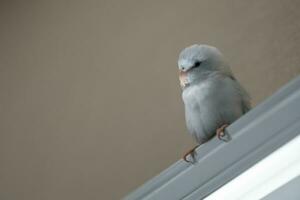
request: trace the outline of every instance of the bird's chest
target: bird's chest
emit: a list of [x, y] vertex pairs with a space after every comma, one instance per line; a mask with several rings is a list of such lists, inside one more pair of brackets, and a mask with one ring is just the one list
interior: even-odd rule
[[198, 84], [187, 88], [183, 91], [182, 96], [186, 109], [198, 110], [205, 107], [205, 105], [207, 105], [213, 101], [213, 96], [214, 90], [210, 83], [203, 82], [205, 83]]
[[205, 83], [191, 86], [183, 91], [182, 96], [184, 102], [185, 108], [185, 115], [187, 127], [189, 131], [197, 140], [199, 142], [203, 141], [211, 137], [208, 135], [214, 127], [211, 126], [211, 116], [216, 111], [213, 109], [214, 101], [214, 88], [209, 84]]

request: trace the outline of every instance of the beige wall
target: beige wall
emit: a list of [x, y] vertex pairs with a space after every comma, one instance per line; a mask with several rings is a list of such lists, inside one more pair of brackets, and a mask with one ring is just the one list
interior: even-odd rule
[[1, 1], [0, 6], [0, 156], [0, 199], [15, 200], [45, 200], [118, 199], [180, 158], [194, 143], [186, 131], [176, 65], [178, 52], [184, 47], [194, 43], [206, 43], [216, 46], [222, 50], [228, 59], [236, 76], [252, 95], [254, 104], [259, 103], [287, 82], [298, 75], [300, 71], [300, 0], [271, 0], [249, 1], [245, 0], [159, 1], [59, 1], [33, 1]]

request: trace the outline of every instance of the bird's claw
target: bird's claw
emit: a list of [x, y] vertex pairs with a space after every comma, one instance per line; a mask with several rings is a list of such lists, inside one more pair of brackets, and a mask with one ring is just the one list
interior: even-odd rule
[[[221, 140], [225, 142], [227, 142], [232, 139], [231, 138], [229, 134], [226, 134], [225, 129], [227, 126], [228, 128], [228, 124], [225, 124], [223, 125], [219, 128], [216, 130], [216, 134], [219, 140]], [[196, 159], [195, 157], [196, 151], [195, 152], [196, 148], [200, 145], [197, 145], [186, 153], [185, 154], [184, 153], [183, 160], [189, 163], [194, 163]], [[190, 155], [192, 159], [193, 160], [188, 160], [188, 156]]]
[[227, 142], [231, 139], [230, 135], [225, 133], [225, 128], [228, 127], [228, 124], [225, 124], [223, 125], [219, 128], [216, 130], [216, 134], [219, 140], [221, 140], [225, 142]]
[[[196, 151], [195, 153], [196, 148], [200, 145], [198, 145], [196, 146], [190, 150], [186, 153], [184, 154], [183, 159], [185, 161], [189, 163], [194, 163], [195, 161], [195, 157]], [[190, 155], [192, 159], [192, 161], [191, 161], [186, 158]]]

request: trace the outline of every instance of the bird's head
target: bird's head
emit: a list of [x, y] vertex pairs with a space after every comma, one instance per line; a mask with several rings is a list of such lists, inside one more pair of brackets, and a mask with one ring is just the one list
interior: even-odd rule
[[199, 45], [195, 44], [195, 45], [190, 46], [181, 51], [178, 61], [179, 75], [180, 83], [183, 88], [195, 82], [204, 78], [211, 72], [220, 71], [224, 71], [224, 72], [229, 70], [226, 64], [223, 59], [221, 52], [216, 48], [208, 45]]

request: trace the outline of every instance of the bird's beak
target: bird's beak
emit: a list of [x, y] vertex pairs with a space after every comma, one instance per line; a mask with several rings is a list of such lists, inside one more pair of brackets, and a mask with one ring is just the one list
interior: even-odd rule
[[180, 85], [182, 88], [186, 87], [188, 83], [187, 76], [187, 72], [185, 71], [179, 70], [179, 75]]

